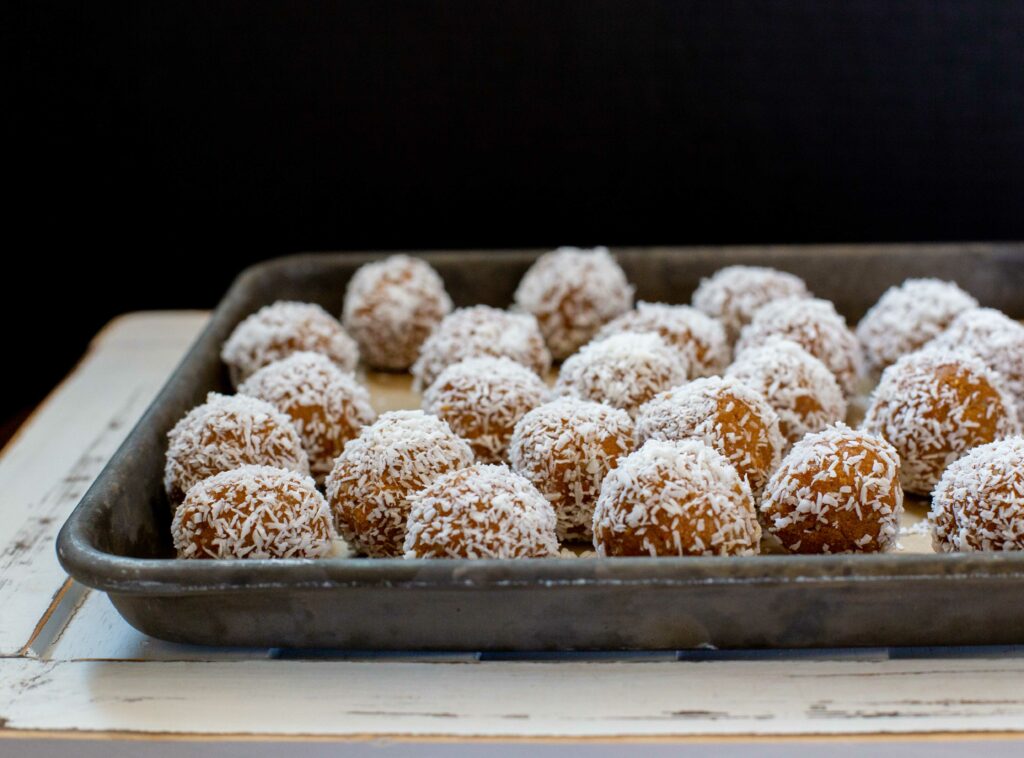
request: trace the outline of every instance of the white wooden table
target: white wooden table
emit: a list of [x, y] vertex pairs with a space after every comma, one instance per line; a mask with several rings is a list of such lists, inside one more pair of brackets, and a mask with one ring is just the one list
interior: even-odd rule
[[1020, 755], [1024, 750], [1024, 648], [936, 651], [843, 650], [807, 652], [607, 655], [536, 657], [461, 654], [305, 655], [290, 651], [195, 648], [151, 640], [125, 624], [105, 597], [70, 581], [57, 564], [53, 544], [60, 525], [154, 395], [204, 322], [205, 312], [135, 313], [116, 320], [97, 337], [83, 361], [23, 427], [0, 455], [0, 756], [68, 754], [72, 739], [76, 755], [185, 755], [200, 741], [221, 755], [277, 755], [286, 739], [290, 755], [414, 752], [433, 755], [574, 753], [583, 749], [603, 755], [631, 753], [639, 740], [653, 753], [702, 753], [711, 741], [723, 753], [819, 754], [823, 747], [840, 756], [864, 750], [903, 755], [945, 755], [982, 741], [988, 754]]

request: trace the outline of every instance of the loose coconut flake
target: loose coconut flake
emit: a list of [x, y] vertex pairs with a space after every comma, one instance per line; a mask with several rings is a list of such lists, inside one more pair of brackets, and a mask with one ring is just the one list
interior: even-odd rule
[[935, 489], [929, 519], [933, 534], [933, 547], [937, 552], [972, 551], [1004, 551], [1024, 549], [1024, 438], [1015, 436], [974, 448], [947, 468]]
[[594, 543], [599, 555], [678, 555], [753, 555], [759, 552], [760, 531], [749, 485], [719, 453], [697, 440], [675, 441], [651, 440], [625, 459], [605, 478], [594, 514]]
[[682, 353], [690, 378], [720, 374], [729, 363], [731, 351], [725, 328], [719, 321], [690, 306], [639, 302], [636, 308], [610, 321], [596, 334], [598, 340], [624, 332], [655, 332], [671, 347]]
[[238, 324], [222, 348], [221, 358], [229, 367], [232, 380], [236, 386], [261, 367], [300, 351], [311, 351], [325, 354], [345, 371], [354, 371], [359, 359], [357, 344], [345, 331], [339, 322], [318, 305], [309, 303], [279, 301], [262, 308]]
[[311, 478], [295, 472], [267, 466], [250, 465], [220, 473], [195, 484], [188, 492], [182, 505], [176, 510], [171, 529], [174, 545], [179, 558], [252, 559], [281, 558], [321, 558], [331, 553], [335, 536], [330, 509]]
[[514, 298], [518, 307], [536, 317], [549, 349], [557, 361], [566, 358], [591, 339], [604, 324], [632, 307], [633, 290], [621, 268], [604, 246], [588, 250], [569, 247], [563, 247], [541, 256], [527, 271], [516, 290]]
[[550, 504], [527, 479], [511, 471], [506, 465], [477, 465], [440, 476], [428, 487], [412, 496], [404, 547], [405, 558], [495, 558], [499, 559], [557, 557], [559, 553], [555, 514]]
[[172, 503], [180, 502], [190, 487], [207, 477], [248, 464], [267, 465], [296, 471], [304, 475], [310, 474], [307, 455], [303, 449], [299, 435], [290, 418], [265, 401], [244, 395], [228, 396], [210, 392], [204, 404], [191, 410], [169, 432], [165, 468], [165, 487]]
[[405, 255], [393, 255], [383, 260], [367, 264], [359, 268], [347, 286], [342, 318], [344, 326], [357, 341], [364, 360], [374, 368], [389, 370], [404, 370], [409, 368], [418, 356], [420, 347], [440, 321], [452, 310], [452, 302], [438, 273], [425, 261]]
[[624, 332], [588, 344], [563, 364], [555, 388], [556, 392], [605, 403], [624, 410], [635, 416], [640, 406], [660, 392], [686, 381], [687, 366], [681, 354], [668, 346], [657, 334]]
[[869, 362], [877, 369], [883, 369], [903, 356], [920, 348], [943, 332], [959, 313], [978, 306], [977, 301], [953, 283], [934, 279], [908, 279], [897, 287], [890, 287], [858, 323], [856, 333]]

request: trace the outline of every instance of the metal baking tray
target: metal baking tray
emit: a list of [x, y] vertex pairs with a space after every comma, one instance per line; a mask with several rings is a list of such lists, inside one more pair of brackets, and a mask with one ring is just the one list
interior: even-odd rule
[[[218, 350], [237, 322], [262, 305], [282, 298], [313, 301], [338, 314], [349, 276], [375, 255], [309, 254], [278, 259], [252, 267], [240, 275], [181, 364], [65, 524], [56, 543], [61, 564], [76, 580], [107, 593], [125, 620], [144, 633], [167, 640], [212, 645], [365, 649], [530, 650], [647, 649], [997, 644], [1024, 643], [1024, 554], [775, 556], [711, 558], [589, 558], [510, 561], [328, 559], [324, 560], [174, 561], [169, 534], [171, 512], [161, 483], [167, 430], [209, 391], [230, 389]], [[686, 303], [700, 279], [729, 264], [761, 264], [795, 272], [854, 323], [887, 287], [913, 275], [954, 279], [986, 304], [1024, 318], [1024, 244], [704, 248], [634, 248], [613, 250], [643, 300]], [[523, 272], [541, 251], [424, 253], [442, 275], [456, 304], [507, 305]]]

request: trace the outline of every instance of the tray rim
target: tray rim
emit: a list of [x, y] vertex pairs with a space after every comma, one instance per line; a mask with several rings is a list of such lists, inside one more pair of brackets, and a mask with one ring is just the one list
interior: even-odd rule
[[[562, 558], [513, 560], [325, 558], [200, 561], [118, 556], [95, 547], [85, 529], [91, 510], [103, 507], [101, 501], [107, 482], [127, 458], [134, 438], [152, 419], [162, 399], [188, 380], [188, 369], [209, 342], [222, 342], [249, 282], [293, 267], [337, 257], [354, 266], [401, 252], [438, 262], [467, 261], [493, 255], [528, 260], [551, 248], [489, 250], [306, 252], [272, 258], [249, 266], [237, 275], [205, 326], [129, 434], [64, 523], [56, 540], [58, 559], [68, 574], [89, 587], [121, 595], [173, 595], [355, 587], [472, 589], [547, 585], [554, 587], [645, 585], [685, 586], [912, 581], [1024, 581], [1024, 551], [983, 553], [838, 555], [820, 556], [766, 555], [746, 557], [626, 558]], [[796, 255], [873, 255], [883, 251], [895, 255], [1015, 254], [1024, 262], [1024, 242], [988, 242], [849, 245], [689, 246], [612, 247], [614, 254], [627, 256], [663, 251], [697, 258], [727, 254], [755, 255], [764, 261]]]

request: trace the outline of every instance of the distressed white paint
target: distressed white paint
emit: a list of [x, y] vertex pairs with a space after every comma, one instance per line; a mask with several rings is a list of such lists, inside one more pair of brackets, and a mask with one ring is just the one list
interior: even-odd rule
[[0, 679], [19, 683], [0, 694], [0, 713], [9, 728], [151, 731], [159, 732], [339, 735], [560, 736], [588, 737], [638, 735], [843, 733], [1013, 730], [1024, 725], [1024, 660], [832, 662], [580, 663], [495, 662], [474, 664], [318, 661], [171, 662], [49, 662], [27, 659], [0, 660]]
[[83, 361], [47, 400], [5, 450], [0, 465], [0, 655], [12, 655], [22, 649], [66, 579], [56, 560], [53, 542], [63, 522], [136, 421], [205, 322], [206, 313], [137, 313], [116, 320], [97, 337]]

